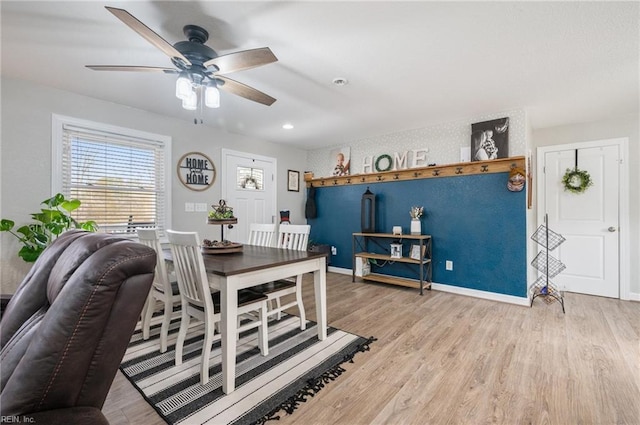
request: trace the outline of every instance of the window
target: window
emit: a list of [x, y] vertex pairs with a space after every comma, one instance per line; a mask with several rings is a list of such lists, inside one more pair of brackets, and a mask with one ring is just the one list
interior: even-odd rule
[[236, 172], [237, 189], [241, 189], [264, 190], [264, 171], [263, 169], [238, 166]]
[[122, 234], [135, 233], [135, 227], [158, 227], [162, 236], [170, 221], [170, 180], [168, 176], [171, 139], [168, 137], [54, 115], [53, 120], [53, 164], [52, 169], [53, 193], [62, 192], [65, 196], [81, 200], [81, 207], [73, 213], [78, 221], [95, 220], [101, 232]]

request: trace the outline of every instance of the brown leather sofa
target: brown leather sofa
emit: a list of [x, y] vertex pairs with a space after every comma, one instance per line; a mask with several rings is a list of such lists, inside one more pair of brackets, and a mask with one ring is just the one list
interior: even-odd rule
[[109, 235], [74, 230], [61, 235], [41, 255], [4, 310], [0, 322], [0, 413], [3, 422], [42, 424], [108, 424], [101, 410], [151, 286], [156, 262], [155, 250], [130, 240]]

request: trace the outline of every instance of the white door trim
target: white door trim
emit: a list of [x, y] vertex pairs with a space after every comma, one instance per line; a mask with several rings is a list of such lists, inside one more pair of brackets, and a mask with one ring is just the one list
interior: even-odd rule
[[628, 137], [602, 140], [538, 147], [536, 151], [536, 168], [537, 176], [536, 180], [537, 192], [537, 226], [544, 224], [545, 207], [544, 202], [545, 198], [544, 172], [543, 174], [544, 158], [546, 153], [564, 150], [578, 149], [617, 145], [619, 149], [621, 162], [619, 170], [619, 254], [619, 286], [620, 300], [630, 300], [630, 265], [629, 200], [629, 185], [628, 148]]

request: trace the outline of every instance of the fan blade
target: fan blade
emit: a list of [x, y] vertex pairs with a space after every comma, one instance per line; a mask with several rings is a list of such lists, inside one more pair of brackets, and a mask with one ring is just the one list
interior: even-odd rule
[[178, 58], [190, 67], [191, 63], [186, 57], [160, 36], [124, 9], [120, 9], [106, 6], [104, 7], [108, 10], [124, 23], [140, 35], [157, 48], [164, 52], [168, 56], [171, 58]]
[[253, 101], [269, 106], [273, 104], [276, 100], [276, 99], [258, 90], [226, 77], [216, 75], [215, 77], [218, 87], [218, 88]]
[[260, 48], [236, 52], [220, 56], [209, 60], [203, 63], [204, 68], [214, 65], [219, 69], [219, 73], [223, 74], [248, 69], [264, 65], [274, 62], [278, 60], [269, 48], [265, 47], [266, 48]]
[[155, 67], [143, 66], [114, 66], [92, 65], [86, 65], [86, 67], [97, 71], [123, 71], [146, 72], [162, 72], [168, 74], [175, 74], [179, 72], [176, 69], [170, 68]]

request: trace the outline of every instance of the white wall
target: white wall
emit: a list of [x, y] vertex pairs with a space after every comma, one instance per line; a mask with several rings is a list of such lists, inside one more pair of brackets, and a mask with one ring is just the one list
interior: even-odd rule
[[446, 123], [358, 140], [349, 141], [342, 144], [315, 150], [309, 152], [306, 170], [314, 172], [314, 177], [322, 177], [331, 176], [336, 159], [330, 154], [334, 148], [350, 147], [351, 155], [351, 174], [363, 173], [363, 161], [366, 156], [378, 156], [384, 154], [392, 155], [415, 149], [428, 149], [426, 164], [435, 163], [439, 165], [456, 163], [460, 162], [460, 147], [471, 147], [471, 124], [505, 117], [509, 117], [509, 156], [521, 156], [526, 154], [527, 150], [526, 112], [522, 109], [489, 114], [484, 116], [468, 118]]
[[638, 115], [630, 114], [596, 122], [573, 124], [537, 130], [532, 133], [532, 148], [547, 146], [625, 137], [629, 138], [629, 156], [628, 160], [629, 170], [629, 217], [630, 227], [629, 232], [631, 244], [630, 249], [630, 286], [631, 298], [640, 301], [640, 265], [638, 261], [640, 257], [640, 127], [640, 121]]
[[[290, 209], [293, 222], [304, 223], [304, 191], [290, 192], [286, 190], [287, 169], [306, 162], [306, 151], [243, 136], [223, 132], [213, 128], [150, 113], [72, 93], [4, 78], [1, 80], [2, 96], [0, 174], [0, 217], [12, 219], [21, 225], [29, 222], [29, 214], [39, 210], [41, 201], [51, 196], [51, 119], [52, 113], [165, 135], [172, 137], [172, 227], [178, 230], [196, 230], [203, 237], [217, 237], [220, 231], [206, 224], [206, 213], [184, 213], [184, 202], [217, 203], [221, 196], [220, 175], [221, 148], [225, 148], [277, 158], [278, 201], [277, 210]], [[215, 183], [209, 190], [199, 192], [189, 190], [180, 183], [175, 171], [175, 164], [183, 154], [191, 151], [203, 152], [213, 160], [219, 173]], [[19, 246], [15, 238], [3, 232], [0, 236], [0, 290], [4, 293], [12, 293], [30, 267], [17, 256]]]

